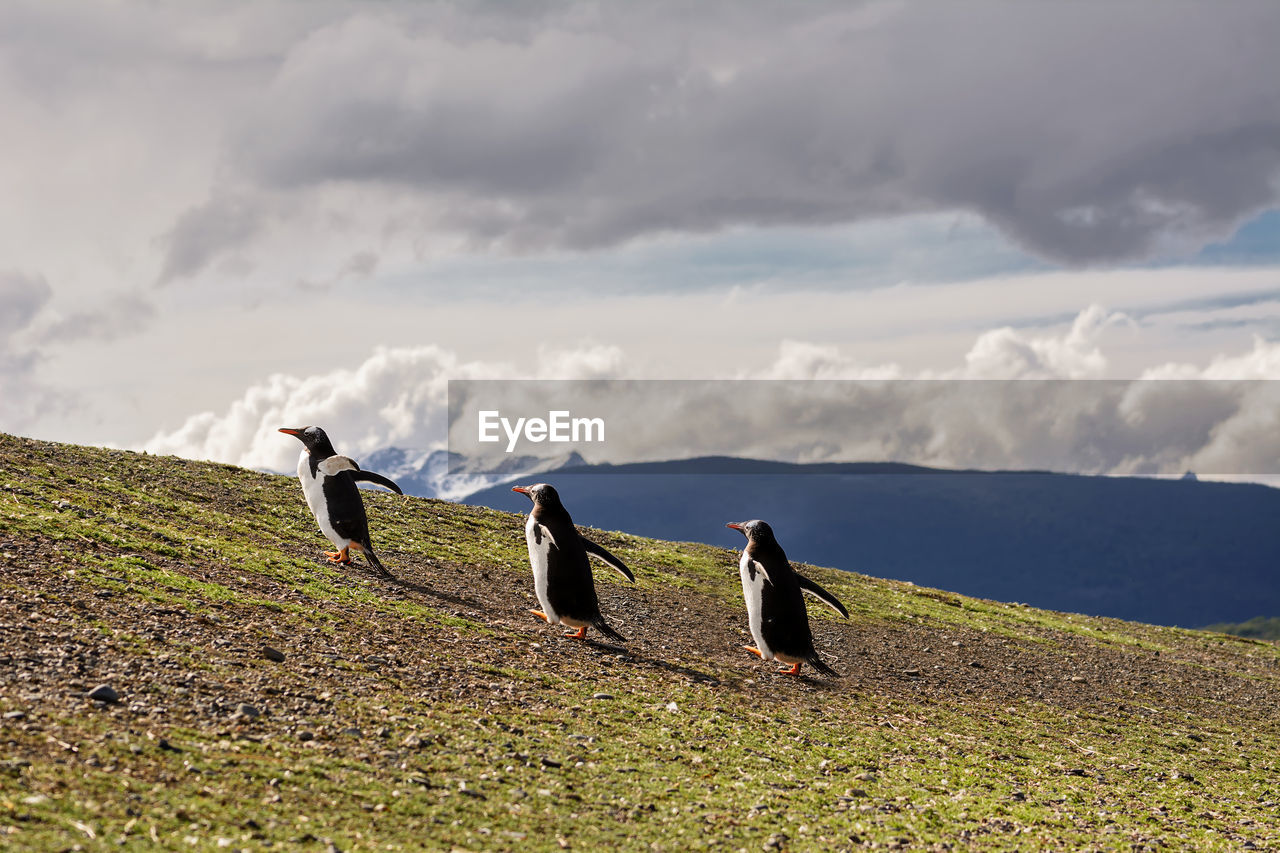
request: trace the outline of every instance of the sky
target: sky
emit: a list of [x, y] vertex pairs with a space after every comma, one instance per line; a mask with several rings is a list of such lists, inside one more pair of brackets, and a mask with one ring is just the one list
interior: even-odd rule
[[[445, 382], [460, 378], [1280, 378], [1280, 6], [1269, 0], [1054, 2], [574, 3], [325, 2], [51, 3], [13, 1], [0, 10], [0, 430], [52, 440], [111, 445], [288, 471], [298, 450], [275, 427], [317, 422], [353, 455], [389, 445], [428, 448], [442, 443]], [[1255, 438], [1277, 419], [1264, 402], [1240, 398], [1176, 466], [1232, 441], [1235, 467], [1270, 473], [1278, 448]]]

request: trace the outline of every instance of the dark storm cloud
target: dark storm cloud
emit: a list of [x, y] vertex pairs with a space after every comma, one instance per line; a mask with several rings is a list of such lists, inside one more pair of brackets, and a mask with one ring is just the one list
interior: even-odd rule
[[[355, 6], [290, 47], [254, 110], [227, 142], [228, 172], [261, 193], [279, 193], [336, 184], [409, 190], [431, 209], [433, 226], [504, 248], [601, 247], [653, 233], [708, 231], [732, 225], [831, 224], [928, 210], [974, 211], [1044, 258], [1081, 265], [1193, 250], [1276, 200], [1280, 167], [1280, 5], [1266, 2], [1180, 3], [1135, 0], [1127, 3], [802, 4], [694, 4], [530, 5], [502, 18], [451, 6]], [[170, 277], [197, 270], [224, 246], [240, 244], [262, 224], [254, 209], [217, 200], [186, 215], [173, 234], [167, 270]]]

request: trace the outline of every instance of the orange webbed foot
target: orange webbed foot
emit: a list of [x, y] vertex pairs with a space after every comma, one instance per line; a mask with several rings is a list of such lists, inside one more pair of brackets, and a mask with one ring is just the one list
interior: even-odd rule
[[763, 655], [758, 648], [751, 646], [742, 646], [743, 649], [763, 659]]
[[587, 629], [587, 626], [583, 626], [576, 631], [566, 632], [565, 636], [570, 638], [581, 639], [585, 638]]
[[794, 676], [798, 676], [800, 673], [801, 664], [796, 662], [792, 667], [780, 669], [779, 674], [785, 674]]
[[337, 564], [350, 565], [351, 561], [348, 548], [344, 548], [339, 551], [331, 552], [324, 552], [329, 561]]
[[534, 609], [530, 609], [528, 612], [540, 618], [544, 621], [549, 623], [549, 620], [546, 614], [542, 611]]

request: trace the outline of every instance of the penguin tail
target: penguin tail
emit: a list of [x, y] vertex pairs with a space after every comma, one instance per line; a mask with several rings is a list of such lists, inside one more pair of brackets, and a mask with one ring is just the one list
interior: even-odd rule
[[816, 671], [825, 676], [838, 679], [841, 675], [827, 664], [815, 653], [804, 662], [809, 663]]
[[623, 643], [627, 642], [626, 638], [618, 632], [601, 617], [592, 622], [592, 626], [596, 629], [603, 635], [616, 642]]
[[375, 568], [383, 577], [394, 580], [394, 576], [384, 566], [374, 552], [370, 543], [366, 542], [360, 544], [360, 548], [369, 564]]

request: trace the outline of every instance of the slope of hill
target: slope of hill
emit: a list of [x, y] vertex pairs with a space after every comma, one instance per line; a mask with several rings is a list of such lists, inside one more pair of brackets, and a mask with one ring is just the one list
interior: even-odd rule
[[[674, 462], [557, 470], [552, 481], [581, 508], [580, 521], [603, 527], [626, 529], [640, 535], [732, 545], [734, 533], [721, 527], [725, 520], [768, 519], [792, 558], [964, 593], [1056, 609], [1188, 627], [1280, 614], [1280, 524], [1280, 490], [1259, 485], [1183, 480], [1078, 476], [1040, 472], [954, 472], [881, 464], [794, 465], [735, 459], [699, 459]], [[502, 509], [519, 508], [520, 495], [511, 495], [508, 482], [465, 497], [463, 502]]]
[[[0, 437], [0, 733], [0, 846], [41, 850], [112, 847], [341, 849], [849, 849], [867, 847], [1010, 849], [1243, 849], [1280, 847], [1280, 653], [1272, 643], [1047, 612], [825, 569], [805, 569], [849, 605], [848, 622], [811, 610], [820, 649], [845, 678], [785, 678], [738, 648], [748, 639], [732, 551], [594, 532], [636, 571], [635, 588], [599, 571], [602, 606], [630, 641], [625, 648], [567, 640], [526, 613], [533, 599], [519, 517], [492, 510], [368, 493], [375, 542], [397, 582], [324, 563], [321, 538], [293, 480], [225, 466]], [[103, 683], [119, 694], [114, 702], [85, 695]]]
[[1280, 640], [1280, 617], [1267, 618], [1263, 617], [1256, 617], [1240, 624], [1223, 623], [1207, 626], [1205, 630], [1230, 634], [1242, 637], [1269, 640]]

